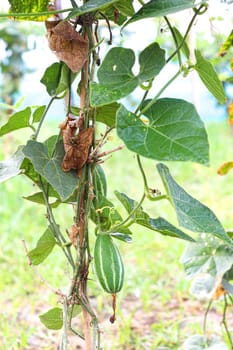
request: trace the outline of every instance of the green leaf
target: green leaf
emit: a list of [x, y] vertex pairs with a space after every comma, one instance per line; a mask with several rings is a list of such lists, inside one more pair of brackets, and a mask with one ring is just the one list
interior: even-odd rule
[[[105, 196], [100, 193], [98, 195], [93, 202], [94, 209], [93, 207], [91, 213], [91, 218], [93, 222], [99, 225], [100, 225], [102, 231], [111, 231], [111, 228], [121, 223], [123, 220], [121, 216], [114, 206], [112, 202], [108, 200]], [[131, 231], [127, 228], [123, 226], [121, 228], [117, 229], [116, 233], [122, 233], [127, 235], [131, 235]]]
[[207, 273], [214, 277], [222, 276], [232, 267], [233, 263], [233, 259], [232, 248], [228, 246], [223, 244], [217, 239], [209, 235], [203, 235], [203, 233], [198, 241], [199, 242], [191, 243], [187, 246], [180, 260], [183, 265], [188, 278], [192, 278], [200, 274]]
[[93, 83], [91, 85], [91, 103], [93, 106], [102, 105], [108, 104], [126, 96], [130, 93], [137, 87], [138, 83], [138, 79], [133, 75], [132, 70], [135, 60], [135, 56], [133, 50], [119, 47], [115, 47], [108, 52], [103, 61], [101, 66], [98, 70], [97, 75], [99, 80], [99, 84]]
[[217, 282], [221, 282], [216, 280], [214, 277], [207, 273], [203, 273], [200, 275], [196, 276], [194, 280], [191, 282], [190, 293], [196, 298], [200, 300], [205, 300], [205, 299], [209, 300], [215, 291]]
[[[148, 119], [148, 123], [127, 110], [122, 105], [117, 113], [117, 131], [118, 135], [124, 142], [128, 149], [145, 157], [157, 160], [184, 161], [191, 161], [203, 164], [208, 164], [209, 155], [208, 154], [209, 149], [207, 136], [204, 125], [199, 116], [195, 108], [192, 104], [180, 99], [165, 98], [157, 100], [144, 114]], [[145, 105], [150, 102], [146, 101]]]
[[[45, 205], [46, 204], [44, 199], [43, 192], [38, 192], [33, 194], [29, 196], [24, 197], [26, 196], [23, 197], [23, 198], [34, 203]], [[61, 204], [60, 200], [56, 200], [53, 202], [50, 201], [50, 204], [52, 208], [56, 208]]]
[[182, 52], [183, 52], [187, 59], [189, 59], [190, 55], [190, 51], [186, 41], [183, 40], [183, 36], [182, 35], [176, 27], [173, 27], [173, 31], [175, 35], [177, 42], [178, 46], [180, 46], [182, 42], [183, 43], [181, 47]]
[[69, 88], [70, 85], [74, 80], [77, 74], [70, 71], [70, 70], [64, 62], [56, 63], [58, 62], [54, 63], [46, 69], [44, 74], [40, 81], [41, 83], [45, 85], [47, 91], [50, 96], [55, 96], [60, 94], [64, 91]]
[[166, 16], [172, 13], [175, 13], [195, 6], [195, 2], [192, 0], [152, 0], [147, 3], [143, 5], [139, 11], [135, 13], [135, 14], [125, 25], [125, 26], [136, 21], [147, 18], [158, 17]]
[[0, 129], [0, 136], [2, 136], [16, 130], [28, 127], [30, 126], [30, 123], [31, 111], [30, 107], [26, 107], [25, 109], [15, 113], [12, 115], [10, 117], [6, 124], [3, 125]]
[[[97, 122], [100, 122], [110, 127], [115, 127], [116, 119], [116, 113], [120, 106], [120, 104], [115, 102], [113, 102], [113, 103], [105, 105], [92, 108], [89, 109], [89, 112], [92, 113]], [[71, 106], [71, 111], [74, 115], [79, 116], [80, 112], [80, 108], [79, 107]]]
[[119, 110], [120, 105], [119, 103], [113, 102], [113, 103], [97, 107], [96, 108], [96, 121], [103, 123], [110, 127], [115, 127], [116, 119], [116, 115], [118, 108]]
[[112, 237], [122, 241], [126, 243], [130, 243], [132, 242], [132, 238], [131, 235], [123, 234], [124, 233], [113, 232], [115, 233], [111, 233], [111, 235]]
[[[174, 237], [187, 240], [190, 241], [194, 241], [192, 238], [174, 226], [164, 219], [160, 217], [154, 219], [149, 217], [147, 213], [143, 211], [142, 207], [139, 207], [134, 213], [131, 218], [135, 221], [134, 222], [147, 228], [154, 231], [158, 232], [163, 235], [168, 236]], [[126, 194], [115, 191], [114, 193], [118, 199], [123, 205], [128, 213], [129, 214], [130, 214], [138, 204], [136, 201], [128, 197]]]
[[0, 162], [0, 183], [5, 181], [13, 177], [18, 175], [21, 171], [21, 165], [23, 161], [24, 157], [24, 155], [22, 151], [22, 147], [19, 147], [18, 149], [13, 156], [6, 160]]
[[47, 328], [53, 330], [58, 330], [62, 328], [63, 324], [63, 312], [61, 308], [56, 307], [51, 309], [45, 313], [39, 316], [40, 320], [44, 325]]
[[157, 165], [158, 171], [163, 182], [171, 203], [175, 209], [178, 219], [180, 225], [194, 232], [209, 233], [219, 238], [228, 243], [232, 244], [232, 242], [214, 213], [206, 206], [194, 198], [190, 195], [180, 186], [176, 182], [171, 175], [169, 171], [168, 167], [161, 163]]
[[28, 255], [33, 265], [38, 265], [41, 263], [49, 256], [53, 249], [56, 243], [56, 241], [52, 232], [50, 228], [47, 228], [47, 229], [38, 241], [35, 249], [29, 251]]
[[151, 79], [159, 73], [165, 64], [165, 51], [161, 49], [157, 43], [153, 43], [144, 49], [139, 55], [140, 71], [136, 77], [132, 71], [135, 61], [135, 55], [133, 50], [120, 47], [116, 47], [110, 50], [105, 57], [97, 73], [99, 84], [93, 83], [91, 85], [91, 106], [99, 106], [109, 104], [122, 98], [130, 94], [138, 85], [147, 80]]
[[87, 2], [86, 3], [70, 12], [66, 19], [67, 20], [71, 18], [76, 17], [82, 15], [86, 13], [98, 11], [103, 9], [115, 3], [120, 0], [90, 0]]
[[34, 16], [27, 16], [27, 13], [29, 13], [47, 12], [48, 8], [49, 0], [8, 0], [11, 6], [9, 10], [9, 14], [14, 13], [25, 13], [25, 17], [20, 17], [21, 20], [42, 21], [43, 21], [49, 17], [49, 15], [44, 15], [38, 16], [32, 17]]
[[120, 0], [122, 1], [117, 1], [114, 5], [115, 8], [122, 14], [128, 17], [132, 16], [134, 13], [133, 0]]
[[218, 77], [218, 76], [212, 64], [204, 58], [199, 50], [195, 50], [196, 63], [194, 67], [203, 83], [213, 96], [222, 104], [226, 102], [227, 98], [222, 84]]
[[37, 107], [35, 111], [33, 113], [33, 123], [36, 123], [40, 121], [43, 115], [45, 110], [46, 110], [46, 106], [44, 105], [42, 106]]
[[32, 163], [35, 169], [55, 190], [63, 201], [70, 197], [73, 193], [77, 186], [78, 182], [78, 178], [76, 172], [72, 171], [65, 173], [62, 170], [61, 165], [64, 155], [64, 150], [62, 141], [58, 142], [55, 151], [53, 155], [49, 155], [47, 146], [45, 144], [30, 140], [24, 148], [23, 151], [25, 157], [29, 159]]
[[165, 50], [161, 49], [159, 45], [157, 43], [153, 43], [148, 46], [140, 53], [139, 57], [140, 71], [139, 76], [138, 76], [140, 81], [143, 82], [151, 79], [158, 75], [159, 73], [165, 65], [166, 61], [165, 60]]

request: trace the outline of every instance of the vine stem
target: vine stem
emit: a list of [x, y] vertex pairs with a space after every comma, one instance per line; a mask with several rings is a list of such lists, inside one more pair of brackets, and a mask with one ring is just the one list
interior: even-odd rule
[[170, 84], [181, 74], [181, 70], [180, 70], [170, 79], [169, 80], [158, 93], [141, 111], [139, 116], [143, 115], [157, 100]]
[[226, 316], [228, 305], [227, 297], [225, 293], [224, 296], [224, 303], [223, 314], [222, 323], [224, 327], [227, 337], [231, 347], [232, 350], [233, 348], [233, 341], [229, 330]]
[[[139, 202], [138, 203], [125, 219], [119, 224], [111, 228], [111, 232], [116, 232], [117, 228], [118, 229], [128, 222], [135, 213], [141, 206], [146, 196], [144, 192]], [[132, 223], [134, 222], [133, 220]]]
[[209, 300], [211, 301], [209, 302], [206, 310], [204, 315], [203, 326], [203, 332], [204, 336], [206, 334], [207, 326], [207, 317], [213, 302], [213, 300]]
[[61, 10], [47, 11], [32, 13], [8, 13], [0, 14], [0, 18], [11, 17], [15, 18], [20, 17], [33, 17], [48, 16], [54, 14], [58, 14], [68, 12], [73, 10], [73, 8], [69, 8]]
[[44, 121], [49, 109], [56, 98], [55, 96], [51, 98], [41, 118], [36, 131], [34, 137], [34, 138], [36, 141], [38, 137], [42, 126]]
[[[178, 46], [171, 56], [167, 59], [166, 63], [168, 63], [177, 53], [182, 47], [190, 31], [195, 20], [197, 16], [203, 14], [207, 9], [207, 8], [206, 4], [201, 4], [199, 8], [195, 10], [195, 13], [191, 20], [185, 33], [183, 39]], [[204, 7], [204, 11], [202, 11], [203, 9]]]
[[[178, 59], [180, 68], [182, 67], [182, 62], [181, 58], [180, 49], [183, 47], [181, 46], [179, 50], [177, 50], [179, 46], [179, 44], [178, 44], [176, 36], [172, 26], [170, 22], [166, 16], [164, 16], [164, 18], [169, 28], [172, 35], [173, 39], [175, 43]], [[185, 41], [182, 41], [182, 46], [184, 42]]]
[[39, 178], [41, 190], [42, 190], [43, 195], [47, 210], [48, 218], [55, 236], [60, 246], [69, 262], [73, 269], [75, 268], [74, 263], [72, 255], [70, 251], [69, 247], [64, 247], [61, 242], [66, 243], [66, 241], [59, 229], [55, 219], [53, 213], [51, 206], [47, 197], [47, 194], [42, 181], [41, 176]]

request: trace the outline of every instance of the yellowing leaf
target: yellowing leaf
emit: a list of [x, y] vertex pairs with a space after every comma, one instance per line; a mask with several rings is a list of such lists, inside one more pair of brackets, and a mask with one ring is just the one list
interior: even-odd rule
[[28, 16], [26, 15], [30, 13], [47, 12], [48, 10], [49, 0], [8, 0], [11, 6], [9, 10], [9, 14], [13, 13], [16, 14], [20, 14], [25, 13], [25, 16], [18, 18], [21, 20], [39, 21], [43, 21], [49, 17], [49, 15], [33, 16]]
[[219, 55], [222, 57], [226, 55], [226, 54], [230, 48], [232, 45], [233, 47], [233, 29], [227, 38], [221, 46], [219, 51]]
[[229, 105], [227, 110], [228, 114], [228, 123], [231, 125], [233, 125], [233, 102], [231, 102], [230, 105]]
[[224, 163], [218, 168], [217, 173], [220, 175], [226, 175], [233, 167], [233, 161], [229, 161]]

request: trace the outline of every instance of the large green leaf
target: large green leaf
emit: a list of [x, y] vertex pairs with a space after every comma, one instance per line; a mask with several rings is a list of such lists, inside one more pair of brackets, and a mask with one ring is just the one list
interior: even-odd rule
[[30, 126], [31, 109], [30, 107], [26, 107], [25, 109], [15, 113], [12, 115], [10, 117], [6, 124], [3, 125], [0, 129], [0, 136], [2, 136], [16, 130], [28, 127]]
[[72, 171], [65, 173], [62, 170], [61, 165], [64, 155], [64, 150], [62, 142], [58, 142], [55, 151], [53, 155], [49, 155], [48, 149], [45, 144], [30, 140], [24, 148], [23, 151], [25, 157], [29, 159], [32, 163], [35, 169], [55, 190], [63, 201], [70, 197], [73, 193], [77, 186], [78, 178], [76, 172]]
[[43, 21], [51, 15], [31, 16], [27, 16], [27, 13], [29, 13], [47, 12], [48, 8], [49, 0], [8, 0], [11, 6], [9, 11], [10, 15], [12, 13], [25, 13], [25, 16], [19, 18], [22, 20], [41, 21]]
[[199, 50], [195, 50], [196, 63], [194, 67], [202, 81], [207, 88], [219, 102], [220, 103], [226, 103], [227, 98], [221, 81], [220, 81], [216, 72], [212, 64], [204, 58]]
[[117, 131], [118, 135], [124, 142], [128, 149], [145, 157], [157, 160], [188, 161], [199, 162], [197, 163], [208, 164], [209, 157], [208, 152], [209, 149], [207, 136], [204, 125], [199, 116], [194, 106], [186, 101], [178, 99], [165, 98], [158, 100], [145, 112], [145, 116], [148, 118], [148, 122], [144, 122], [144, 120], [139, 118], [134, 114], [126, 110], [124, 106], [121, 106], [117, 113]]
[[91, 85], [91, 104], [94, 106], [109, 104], [122, 98], [128, 95], [139, 85], [143, 82], [152, 78], [158, 74], [165, 64], [165, 51], [161, 49], [157, 43], [152, 43], [141, 52], [139, 56], [140, 71], [138, 75], [134, 75], [132, 71], [135, 61], [135, 55], [133, 50], [120, 47], [115, 47], [108, 52], [102, 64], [97, 73], [99, 84], [93, 83]]
[[180, 186], [177, 183], [173, 178], [170, 173], [168, 167], [161, 163], [157, 165], [158, 171], [163, 182], [171, 203], [175, 209], [178, 219], [180, 225], [194, 232], [209, 233], [219, 238], [228, 243], [232, 244], [232, 242], [214, 213], [206, 206], [190, 195]]
[[203, 235], [198, 241], [194, 243], [190, 243], [186, 248], [180, 260], [184, 267], [186, 273], [189, 278], [193, 278], [197, 275], [204, 273], [208, 273], [214, 277], [220, 276], [221, 277], [232, 267], [233, 263], [233, 252], [232, 248], [228, 246], [223, 244], [217, 239], [209, 235]]
[[152, 0], [147, 3], [143, 5], [139, 11], [135, 13], [135, 15], [125, 24], [127, 25], [134, 22], [142, 19], [156, 17], [160, 17], [168, 15], [172, 13], [175, 13], [195, 6], [195, 1], [193, 0]]
[[15, 153], [13, 156], [6, 160], [0, 162], [0, 183], [9, 179], [13, 177], [18, 175], [21, 171], [21, 169], [20, 168], [24, 158], [24, 155], [22, 151], [22, 147], [19, 147], [19, 148]]
[[40, 315], [39, 317], [41, 322], [43, 323], [46, 328], [53, 330], [58, 330], [62, 328], [63, 324], [63, 312], [61, 308], [56, 307], [56, 308], [51, 309], [45, 313]]
[[89, 0], [89, 1], [85, 3], [81, 6], [71, 11], [67, 17], [66, 20], [71, 18], [79, 16], [85, 14], [85, 13], [94, 12], [101, 10], [115, 3], [120, 0]]
[[33, 265], [38, 265], [41, 263], [49, 256], [53, 249], [56, 243], [56, 241], [52, 232], [50, 228], [48, 227], [47, 229], [38, 241], [36, 247], [32, 250], [29, 251], [28, 255]]
[[[146, 227], [151, 230], [158, 232], [163, 235], [168, 236], [174, 237], [187, 240], [189, 241], [193, 241], [193, 239], [185, 233], [178, 229], [167, 221], [161, 217], [159, 217], [154, 219], [149, 217], [147, 213], [143, 211], [142, 207], [140, 206], [134, 213], [132, 216], [132, 220], [136, 223], [145, 227]], [[115, 194], [119, 200], [125, 208], [129, 214], [137, 207], [138, 203], [134, 200], [130, 198], [125, 194], [115, 190]]]

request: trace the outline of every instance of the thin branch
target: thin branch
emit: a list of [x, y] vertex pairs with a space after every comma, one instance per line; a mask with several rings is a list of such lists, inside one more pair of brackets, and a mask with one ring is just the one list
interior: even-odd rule
[[233, 342], [230, 331], [229, 331], [227, 319], [226, 315], [228, 306], [228, 303], [227, 298], [225, 293], [224, 295], [224, 303], [223, 314], [222, 323], [224, 327], [227, 337], [231, 347], [232, 350], [233, 348]]
[[213, 302], [212, 298], [208, 304], [207, 308], [204, 315], [203, 324], [203, 331], [204, 335], [206, 334], [207, 326], [207, 317]]
[[[170, 22], [167, 17], [168, 16], [164, 16], [164, 18], [169, 28], [172, 35], [173, 39], [175, 43], [178, 59], [180, 68], [182, 67], [182, 61], [181, 57], [180, 50], [182, 47], [182, 45], [178, 50], [179, 46], [178, 41], [172, 26]], [[183, 43], [184, 45], [184, 40]]]
[[34, 136], [34, 140], [37, 140], [38, 136], [40, 132], [40, 130], [42, 126], [44, 121], [49, 109], [56, 98], [57, 97], [52, 97], [47, 106], [41, 118], [37, 128], [36, 132]]
[[56, 289], [49, 284], [44, 278], [39, 271], [35, 265], [34, 266], [30, 258], [29, 253], [25, 240], [22, 240], [22, 242], [26, 255], [28, 261], [28, 265], [32, 268], [34, 272], [43, 284], [45, 284], [51, 291], [57, 295], [61, 296], [63, 299], [65, 296], [60, 290]]

